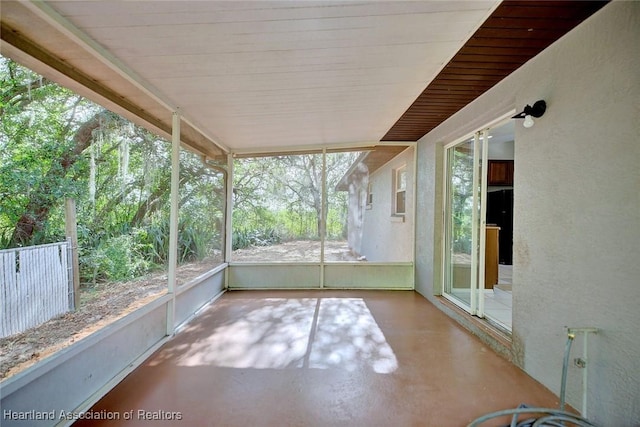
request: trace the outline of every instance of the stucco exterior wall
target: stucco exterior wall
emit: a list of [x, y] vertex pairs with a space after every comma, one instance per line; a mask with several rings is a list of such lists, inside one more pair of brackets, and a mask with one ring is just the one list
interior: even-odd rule
[[[371, 208], [364, 211], [363, 233], [360, 253], [369, 261], [376, 262], [404, 262], [413, 260], [413, 246], [414, 186], [413, 182], [414, 170], [414, 148], [412, 147], [404, 151], [382, 167], [369, 176], [373, 195], [373, 202]], [[406, 213], [403, 218], [392, 216], [393, 199], [394, 195], [392, 185], [394, 171], [404, 165], [406, 166], [407, 176], [406, 201]]]
[[416, 236], [415, 241], [415, 270], [416, 280], [415, 287], [418, 292], [432, 301], [434, 295], [441, 295], [442, 287], [439, 282], [441, 276], [442, 226], [442, 178], [443, 148], [441, 144], [421, 142], [416, 148], [416, 161], [417, 165], [416, 184], [417, 188], [416, 197], [416, 214], [418, 219], [415, 225]]
[[353, 254], [358, 257], [361, 256], [362, 246], [363, 226], [367, 196], [369, 177], [368, 168], [360, 162], [350, 176], [348, 187], [348, 209], [347, 222], [348, 244]]
[[[609, 4], [560, 40], [426, 136], [418, 144], [418, 190], [416, 236], [416, 289], [430, 299], [441, 290], [442, 186], [442, 145], [480, 128], [500, 116], [543, 98], [547, 103], [547, 112], [531, 129], [516, 125], [515, 146], [514, 254], [513, 279], [513, 344], [515, 360], [531, 375], [555, 392], [559, 394], [563, 351], [566, 338], [565, 327], [599, 327], [600, 333], [589, 340], [588, 414], [591, 420], [602, 426], [636, 426], [640, 417], [640, 309], [640, 142], [640, 48], [640, 3], [619, 1]], [[568, 403], [581, 409], [581, 370], [573, 367], [569, 370]], [[571, 357], [582, 355], [582, 342], [577, 338]]]

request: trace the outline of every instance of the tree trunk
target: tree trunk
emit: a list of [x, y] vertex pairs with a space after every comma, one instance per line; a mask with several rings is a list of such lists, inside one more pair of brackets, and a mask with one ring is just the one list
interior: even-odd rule
[[104, 120], [115, 116], [110, 111], [103, 110], [81, 125], [77, 130], [73, 138], [73, 146], [51, 167], [38, 187], [30, 194], [30, 198], [23, 213], [15, 225], [11, 243], [16, 246], [27, 244], [33, 237], [35, 233], [41, 230], [51, 210], [59, 200], [51, 197], [51, 183], [65, 176], [70, 167], [78, 160], [82, 152], [92, 144], [92, 132], [99, 127]]

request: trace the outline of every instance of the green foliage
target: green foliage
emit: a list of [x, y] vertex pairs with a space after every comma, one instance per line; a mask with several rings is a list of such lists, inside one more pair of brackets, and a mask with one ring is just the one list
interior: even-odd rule
[[[178, 225], [178, 263], [182, 264], [188, 262], [201, 260], [211, 255], [214, 249], [220, 249], [220, 237], [217, 232], [205, 229], [205, 228], [189, 219], [181, 218]], [[167, 217], [149, 226], [145, 231], [145, 241], [148, 245], [149, 250], [147, 257], [153, 260], [154, 264], [163, 265], [168, 264], [170, 225]]]
[[107, 280], [114, 281], [129, 280], [137, 277], [149, 271], [151, 264], [145, 256], [148, 251], [148, 245], [139, 241], [138, 233], [134, 231], [132, 234], [124, 234], [108, 238], [101, 240], [96, 248], [86, 256], [82, 257], [85, 270], [85, 279], [88, 270], [93, 273], [92, 278], [94, 283], [98, 280]]
[[[160, 138], [68, 90], [7, 59], [0, 57], [0, 197], [0, 248], [65, 240], [64, 199], [73, 197], [76, 201], [82, 282], [129, 279], [166, 265], [169, 251], [169, 217], [171, 168], [170, 145]], [[346, 193], [334, 191], [336, 184], [355, 159], [356, 153], [337, 153], [326, 156], [326, 183], [328, 205], [322, 213], [322, 187], [323, 156], [319, 154], [263, 157], [236, 161], [234, 177], [233, 248], [270, 245], [293, 239], [320, 239], [319, 219], [326, 215], [326, 236], [330, 239], [344, 238], [346, 230]], [[179, 184], [178, 257], [180, 263], [202, 260], [222, 250], [225, 194], [223, 174], [204, 165], [198, 155], [181, 151]]]
[[[129, 279], [166, 265], [169, 245], [170, 146], [167, 142], [93, 103], [7, 59], [0, 57], [0, 107], [2, 114], [0, 127], [0, 249], [65, 240], [64, 198], [73, 197], [76, 201], [82, 283]], [[221, 249], [224, 199], [223, 175], [205, 166], [198, 155], [182, 151], [180, 162], [179, 261], [184, 262], [200, 260]], [[33, 225], [21, 239], [16, 238], [17, 225], [27, 218]]]
[[10, 247], [11, 241], [11, 234], [7, 228], [6, 227], [1, 229], [0, 230], [0, 248], [6, 248]]
[[452, 234], [451, 238], [452, 248], [455, 253], [462, 253], [471, 254], [472, 244], [472, 222], [473, 208], [472, 204], [473, 200], [473, 154], [468, 151], [467, 147], [454, 148], [450, 166], [451, 180], [452, 180], [451, 191]]
[[[68, 163], [63, 164], [62, 159], [66, 159], [74, 144], [74, 133], [79, 121], [96, 113], [101, 109], [67, 90], [0, 56], [0, 87], [2, 119], [0, 123], [0, 223], [4, 233], [13, 235], [8, 245], [33, 244], [52, 241], [57, 238], [60, 230], [64, 228], [49, 214], [49, 210], [65, 197], [77, 195], [81, 184], [74, 177], [75, 168]], [[14, 227], [23, 215], [29, 215], [34, 218], [34, 235], [25, 242], [14, 239], [12, 230], [7, 232], [5, 227]], [[58, 231], [52, 233], [52, 227]], [[68, 169], [65, 174], [65, 165]]]
[[[242, 159], [237, 160], [234, 165], [234, 209], [233, 213], [234, 235], [234, 249], [249, 246], [253, 235], [269, 229], [276, 230], [282, 240], [307, 239], [320, 239], [319, 221], [322, 216], [322, 172], [323, 168], [321, 155], [290, 155]], [[340, 179], [355, 160], [359, 153], [334, 153], [327, 156], [327, 174], [326, 239], [342, 239], [346, 237], [347, 193], [334, 190]]]
[[265, 228], [263, 229], [253, 229], [249, 230], [245, 229], [235, 230], [233, 234], [232, 246], [233, 250], [241, 249], [253, 246], [268, 246], [281, 243], [282, 239], [278, 232], [272, 228]]

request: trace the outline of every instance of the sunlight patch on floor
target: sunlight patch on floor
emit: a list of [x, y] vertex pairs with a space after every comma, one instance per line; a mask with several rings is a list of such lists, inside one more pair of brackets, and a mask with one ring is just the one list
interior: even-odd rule
[[178, 366], [214, 365], [223, 367], [268, 369], [299, 368], [303, 366], [304, 357], [307, 351], [309, 335], [316, 307], [316, 298], [305, 299], [267, 299], [263, 307], [251, 311], [231, 323], [219, 326], [206, 338], [193, 344], [178, 360]]
[[370, 369], [378, 373], [391, 373], [398, 367], [396, 356], [362, 298], [307, 298], [299, 299], [271, 298], [264, 300], [264, 306], [250, 311], [215, 328], [209, 336], [190, 345], [178, 359], [178, 366], [200, 366], [205, 365], [235, 368], [274, 369], [301, 368], [322, 369], [334, 368], [347, 370]]
[[392, 373], [398, 366], [397, 360], [393, 351], [387, 342], [383, 333], [363, 300], [359, 298], [331, 298], [323, 299], [320, 306], [318, 322], [309, 360], [309, 368], [339, 368], [352, 371], [365, 365], [378, 373]]

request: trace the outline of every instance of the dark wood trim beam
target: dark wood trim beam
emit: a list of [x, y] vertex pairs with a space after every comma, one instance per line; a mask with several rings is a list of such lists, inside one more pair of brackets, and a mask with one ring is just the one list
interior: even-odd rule
[[458, 111], [481, 95], [605, 5], [609, 1], [505, 1], [500, 5], [404, 113], [382, 139], [382, 141], [416, 141]]

